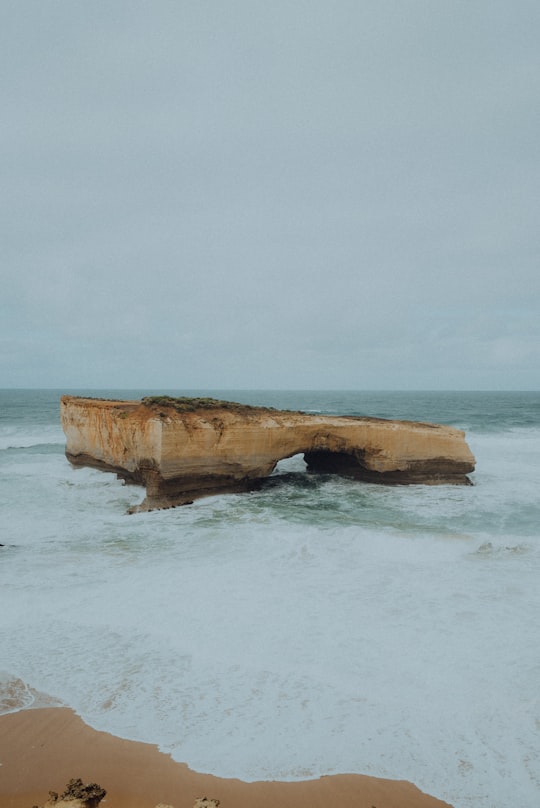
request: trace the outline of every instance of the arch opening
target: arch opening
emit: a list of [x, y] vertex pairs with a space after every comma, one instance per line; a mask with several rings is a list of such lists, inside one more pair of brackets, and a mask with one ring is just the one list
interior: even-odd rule
[[307, 469], [307, 465], [304, 457], [304, 453], [300, 452], [290, 456], [280, 459], [276, 464], [272, 472], [272, 476], [277, 476], [289, 474], [305, 473]]
[[315, 450], [304, 453], [304, 458], [308, 472], [315, 473], [330, 473], [361, 478], [366, 476], [367, 470], [361, 461], [361, 457], [345, 452], [325, 450]]

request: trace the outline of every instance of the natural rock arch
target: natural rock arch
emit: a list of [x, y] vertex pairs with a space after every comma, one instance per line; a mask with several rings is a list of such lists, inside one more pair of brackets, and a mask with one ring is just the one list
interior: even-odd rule
[[366, 481], [393, 484], [467, 484], [475, 462], [462, 431], [450, 427], [424, 423], [367, 418], [316, 415], [251, 407], [208, 399], [146, 399], [142, 401], [112, 401], [64, 396], [61, 402], [61, 418], [66, 438], [66, 455], [73, 464], [91, 466], [116, 473], [126, 481], [145, 485], [147, 495], [139, 509], [146, 510], [188, 503], [199, 497], [220, 492], [248, 490], [270, 474], [280, 460], [303, 453], [308, 470], [344, 474]]

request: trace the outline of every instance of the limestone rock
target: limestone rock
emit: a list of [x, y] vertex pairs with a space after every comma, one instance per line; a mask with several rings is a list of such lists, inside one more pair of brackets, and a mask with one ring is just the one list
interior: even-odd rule
[[97, 808], [99, 804], [106, 794], [106, 790], [97, 784], [93, 783], [87, 785], [83, 784], [82, 780], [77, 778], [69, 781], [64, 791], [60, 796], [54, 791], [49, 792], [49, 800], [45, 803], [44, 808]]
[[363, 417], [314, 415], [252, 407], [211, 400], [145, 399], [141, 401], [115, 401], [63, 396], [61, 402], [61, 421], [66, 437], [66, 456], [74, 465], [89, 466], [113, 472], [126, 481], [146, 486], [146, 499], [138, 509], [147, 510], [184, 504], [209, 494], [249, 490], [270, 474], [279, 460], [302, 453], [310, 471], [335, 472], [366, 481], [393, 484], [469, 484], [468, 474], [474, 470], [475, 460], [460, 429], [434, 424]]
[[206, 797], [202, 797], [197, 799], [194, 804], [193, 808], [217, 808], [220, 804], [220, 800], [216, 799], [210, 799]]

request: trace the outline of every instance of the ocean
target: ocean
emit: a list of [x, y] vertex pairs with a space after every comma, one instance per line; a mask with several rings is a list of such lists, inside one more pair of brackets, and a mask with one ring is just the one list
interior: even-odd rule
[[[0, 685], [0, 713], [31, 705], [61, 703], [71, 707], [90, 725], [122, 737], [153, 743], [197, 771], [249, 780], [310, 778], [332, 773], [353, 772], [406, 780], [459, 808], [538, 808], [540, 799], [540, 392], [435, 392], [153, 391], [0, 390]], [[58, 418], [61, 393], [128, 398], [159, 393], [202, 394], [254, 404], [319, 413], [375, 416], [446, 423], [463, 429], [478, 464], [470, 487], [438, 486], [383, 487], [328, 475], [307, 475], [301, 455], [280, 462], [271, 477], [256, 492], [208, 497], [183, 508], [131, 515], [126, 510], [143, 499], [144, 489], [123, 485], [114, 475], [71, 467], [64, 455], [64, 438]]]

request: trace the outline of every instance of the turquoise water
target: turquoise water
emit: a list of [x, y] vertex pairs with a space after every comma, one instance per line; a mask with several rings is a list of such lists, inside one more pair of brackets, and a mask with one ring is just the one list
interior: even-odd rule
[[[409, 780], [460, 808], [537, 807], [540, 790], [540, 654], [538, 638], [540, 607], [540, 393], [416, 393], [253, 391], [201, 391], [206, 395], [309, 412], [364, 415], [447, 423], [464, 429], [477, 461], [472, 487], [381, 487], [330, 476], [307, 476], [301, 456], [283, 461], [258, 492], [207, 498], [185, 508], [127, 516], [127, 508], [143, 499], [143, 490], [124, 486], [112, 475], [71, 467], [64, 457], [64, 439], [59, 423], [59, 395], [65, 391], [0, 391], [0, 566], [0, 666], [6, 711], [31, 702], [37, 689], [73, 707], [89, 724], [125, 737], [153, 742], [194, 769], [247, 779], [292, 779], [347, 770]], [[198, 391], [106, 391], [91, 392], [92, 396], [137, 398], [146, 393], [202, 393]]]

